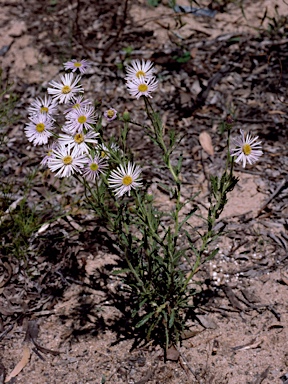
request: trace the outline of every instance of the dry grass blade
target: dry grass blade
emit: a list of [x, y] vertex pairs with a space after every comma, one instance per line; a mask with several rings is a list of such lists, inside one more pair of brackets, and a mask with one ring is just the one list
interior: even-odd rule
[[35, 346], [37, 349], [39, 351], [46, 354], [49, 353], [55, 356], [60, 354], [60, 352], [58, 351], [54, 351], [47, 348], [43, 347], [36, 342], [36, 340], [38, 336], [39, 330], [38, 325], [36, 321], [29, 321], [25, 337], [25, 341], [32, 341]]
[[7, 383], [13, 378], [19, 374], [22, 370], [28, 363], [30, 359], [30, 348], [27, 346], [29, 345], [25, 345], [23, 349], [23, 353], [22, 357], [20, 361], [15, 367], [11, 373], [6, 377], [5, 382], [6, 383]]
[[23, 199], [23, 197], [21, 197], [19, 198], [10, 205], [9, 207], [4, 213], [0, 219], [0, 225], [2, 225], [4, 221], [8, 219], [11, 212], [12, 212], [16, 209], [18, 205]]
[[249, 349], [253, 349], [257, 348], [262, 344], [263, 340], [264, 339], [260, 339], [258, 342], [256, 338], [255, 338], [251, 340], [252, 341], [244, 345], [234, 347], [230, 348], [234, 351], [245, 350]]
[[264, 381], [263, 380], [267, 378], [270, 368], [270, 366], [268, 366], [256, 379], [253, 384], [260, 384]]

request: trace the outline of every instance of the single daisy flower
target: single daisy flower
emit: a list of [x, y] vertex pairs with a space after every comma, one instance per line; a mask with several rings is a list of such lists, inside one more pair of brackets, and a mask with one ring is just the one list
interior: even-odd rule
[[138, 78], [135, 78], [127, 81], [126, 85], [130, 94], [138, 99], [139, 99], [140, 96], [144, 96], [152, 98], [153, 97], [149, 94], [152, 92], [156, 90], [158, 86], [158, 81], [153, 77], [147, 78], [142, 77]]
[[81, 95], [77, 97], [72, 102], [68, 104], [68, 107], [65, 111], [64, 109], [64, 114], [69, 113], [74, 110], [78, 108], [84, 107], [84, 106], [92, 104], [90, 100], [89, 99], [83, 100], [83, 95]]
[[60, 145], [70, 145], [71, 149], [75, 147], [78, 148], [79, 153], [83, 154], [84, 153], [88, 153], [90, 148], [89, 147], [88, 143], [92, 144], [96, 144], [98, 143], [97, 136], [100, 134], [93, 131], [90, 131], [85, 134], [82, 132], [78, 132], [72, 135], [70, 134], [60, 134], [59, 138], [58, 139]]
[[92, 181], [93, 183], [98, 176], [99, 178], [100, 173], [104, 173], [107, 169], [108, 168], [108, 164], [106, 160], [101, 158], [97, 155], [93, 157], [89, 155], [89, 158], [88, 165], [84, 167], [83, 173], [83, 177], [88, 181]]
[[30, 116], [36, 115], [41, 113], [49, 115], [50, 117], [57, 112], [58, 103], [49, 96], [47, 98], [46, 94], [44, 99], [40, 98], [36, 98], [31, 104], [28, 108], [28, 112]]
[[52, 136], [51, 130], [54, 128], [53, 125], [53, 121], [49, 115], [41, 113], [41, 114], [30, 116], [29, 118], [31, 122], [27, 124], [25, 128], [24, 129], [26, 135], [29, 141], [33, 143], [34, 146], [39, 145], [47, 144], [48, 142], [49, 137]]
[[68, 73], [70, 74], [64, 74], [61, 78], [61, 82], [52, 81], [49, 83], [53, 88], [49, 87], [47, 91], [49, 95], [50, 93], [54, 99], [55, 100], [59, 100], [59, 103], [66, 103], [72, 99], [74, 100], [76, 96], [77, 93], [81, 93], [85, 92], [81, 84], [77, 85], [81, 78], [80, 76], [76, 76], [75, 80], [74, 77], [73, 73]]
[[79, 61], [75, 59], [71, 59], [73, 60], [67, 62], [63, 64], [66, 71], [67, 70], [72, 70], [72, 72], [76, 72], [74, 71], [79, 70], [81, 74], [84, 74], [86, 71], [91, 65], [91, 64], [88, 60], [84, 59]]
[[141, 174], [141, 170], [140, 166], [128, 162], [127, 166], [120, 165], [116, 170], [112, 171], [110, 176], [108, 179], [108, 183], [110, 188], [114, 189], [115, 195], [117, 197], [124, 195], [127, 191], [130, 197], [131, 190], [142, 186], [140, 175]]
[[236, 163], [243, 162], [243, 168], [245, 168], [247, 162], [251, 164], [255, 163], [263, 153], [261, 149], [261, 141], [257, 141], [258, 136], [253, 138], [249, 133], [245, 134], [243, 130], [240, 130], [240, 137], [232, 140], [232, 144], [235, 147], [230, 150], [231, 156], [237, 156]]
[[115, 143], [112, 143], [109, 148], [104, 144], [102, 143], [97, 146], [96, 149], [100, 158], [107, 158], [107, 160], [110, 156], [110, 152], [113, 151], [117, 151], [119, 150], [119, 146]]
[[52, 172], [56, 172], [55, 176], [60, 178], [64, 177], [68, 177], [76, 172], [81, 173], [81, 170], [87, 162], [87, 158], [86, 154], [80, 154], [75, 146], [71, 151], [71, 147], [69, 146], [59, 146], [53, 150], [53, 154], [47, 164], [49, 168]]
[[55, 142], [53, 142], [48, 148], [46, 154], [40, 163], [43, 167], [47, 165], [51, 158], [55, 156], [53, 150], [57, 148], [59, 145], [59, 143]]
[[86, 106], [79, 108], [77, 108], [72, 111], [68, 114], [67, 115], [67, 120], [63, 128], [64, 130], [65, 131], [74, 134], [78, 132], [82, 132], [85, 127], [86, 130], [90, 130], [92, 128], [91, 124], [96, 124], [96, 120], [95, 111], [93, 106], [86, 105]]
[[138, 79], [141, 77], [146, 78], [144, 79], [151, 78], [156, 70], [153, 67], [153, 63], [149, 60], [146, 61], [142, 59], [141, 63], [140, 60], [132, 60], [130, 65], [127, 65], [126, 68], [127, 75], [124, 80], [129, 80]]
[[108, 122], [112, 121], [112, 120], [116, 119], [117, 115], [117, 111], [113, 108], [111, 108], [107, 110], [104, 113], [104, 115]]

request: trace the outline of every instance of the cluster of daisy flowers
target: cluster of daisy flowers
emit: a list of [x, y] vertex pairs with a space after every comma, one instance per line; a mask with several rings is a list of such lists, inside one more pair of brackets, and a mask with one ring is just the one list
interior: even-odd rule
[[[82, 76], [92, 64], [85, 60], [72, 60], [64, 63], [65, 70], [69, 72], [61, 76], [60, 81], [51, 81], [47, 90], [49, 94], [42, 98], [36, 98], [28, 108], [30, 122], [25, 127], [24, 131], [29, 141], [35, 145], [48, 145], [47, 154], [41, 162], [42, 166], [47, 166], [58, 177], [69, 177], [74, 174], [80, 174], [88, 181], [95, 182], [101, 174], [105, 176], [109, 186], [114, 190], [116, 198], [126, 193], [130, 195], [131, 189], [141, 188], [141, 168], [130, 162], [120, 165], [115, 169], [108, 164], [110, 149], [99, 143], [99, 133], [94, 129], [97, 122], [96, 112], [90, 100], [83, 98], [84, 89], [81, 84]], [[142, 96], [152, 98], [151, 93], [157, 89], [158, 82], [155, 76], [155, 69], [152, 62], [148, 60], [133, 60], [126, 68], [126, 85], [130, 95], [138, 99]], [[246, 163], [252, 164], [256, 162], [262, 154], [261, 143], [255, 138], [241, 130], [240, 137], [233, 140], [234, 147], [230, 150], [231, 156], [236, 156], [235, 163], [242, 162], [245, 169]], [[113, 107], [104, 112], [104, 116], [108, 122], [117, 119], [117, 112]], [[57, 132], [57, 116], [61, 106], [65, 117], [65, 123], [61, 125], [60, 132]]]
[[[151, 93], [157, 89], [158, 83], [154, 74], [156, 72], [152, 62], [148, 60], [133, 60], [130, 65], [126, 65], [126, 72], [127, 74], [125, 78], [127, 87], [130, 94], [138, 99], [142, 96], [151, 97]], [[247, 163], [251, 165], [255, 163], [263, 153], [261, 149], [261, 142], [257, 141], [258, 137], [253, 138], [249, 133], [245, 134], [244, 130], [240, 130], [240, 135], [232, 141], [234, 147], [230, 152], [231, 156], [236, 158], [235, 162], [238, 163], [242, 161], [243, 168], [245, 168]], [[114, 114], [112, 110], [110, 110], [111, 116]]]
[[126, 72], [127, 74], [125, 78], [127, 87], [130, 94], [138, 99], [142, 96], [151, 97], [151, 92], [154, 92], [158, 86], [158, 82], [154, 74], [156, 69], [153, 67], [153, 63], [149, 60], [145, 61], [145, 60], [139, 61], [141, 60], [133, 60], [130, 65], [126, 65]]
[[[87, 182], [95, 182], [101, 174], [107, 177], [108, 186], [113, 189], [116, 197], [120, 197], [126, 193], [130, 194], [131, 190], [141, 186], [141, 168], [137, 165], [130, 162], [123, 164], [112, 170], [108, 163], [110, 151], [119, 149], [113, 145], [109, 148], [99, 141], [99, 133], [94, 129], [97, 122], [96, 112], [89, 99], [84, 99], [84, 90], [81, 84], [81, 75], [88, 69], [90, 64], [87, 60], [72, 60], [64, 64], [64, 69], [71, 71], [62, 75], [59, 82], [51, 81], [47, 90], [49, 94], [42, 98], [36, 98], [28, 108], [29, 120], [24, 129], [27, 138], [34, 146], [43, 145], [49, 145], [46, 155], [41, 162], [41, 166], [47, 166], [58, 177], [69, 177], [75, 174], [80, 174]], [[117, 117], [117, 111], [111, 107], [104, 115], [109, 122]], [[59, 127], [56, 121], [61, 108], [66, 121]], [[79, 74], [74, 74], [78, 70]]]

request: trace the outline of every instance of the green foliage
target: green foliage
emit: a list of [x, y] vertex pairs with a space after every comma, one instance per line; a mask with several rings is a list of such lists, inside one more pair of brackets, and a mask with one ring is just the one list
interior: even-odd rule
[[188, 51], [184, 52], [183, 53], [181, 56], [173, 56], [172, 59], [179, 63], [186, 63], [191, 59], [191, 55], [190, 52], [186, 52]]
[[[27, 199], [23, 197], [19, 202], [15, 208], [16, 209], [8, 209], [8, 212], [1, 217], [6, 219], [2, 221], [0, 228], [0, 235], [2, 239], [1, 254], [4, 255], [11, 256], [13, 255], [19, 258], [26, 258], [29, 245], [29, 241], [31, 236], [35, 230], [39, 225], [39, 216], [36, 214], [35, 207], [31, 209], [27, 203]], [[14, 208], [13, 203], [9, 206]]]
[[[195, 192], [189, 199], [183, 199], [181, 174], [183, 158], [182, 153], [175, 159], [175, 153], [182, 139], [174, 129], [167, 130], [162, 121], [160, 114], [155, 111], [148, 97], [143, 96], [148, 124], [140, 124], [131, 120], [131, 116], [128, 112], [118, 114], [118, 123], [120, 127], [118, 137], [106, 138], [101, 118], [91, 127], [100, 135], [96, 138], [101, 142], [101, 149], [97, 143], [89, 148], [89, 154], [94, 158], [96, 153], [101, 157], [107, 159], [107, 171], [98, 174], [95, 182], [87, 181], [82, 173], [74, 173], [73, 177], [85, 187], [85, 201], [94, 212], [121, 257], [122, 265], [113, 271], [122, 279], [127, 307], [126, 314], [130, 311], [135, 334], [141, 335], [145, 342], [151, 341], [162, 346], [166, 353], [171, 345], [178, 344], [187, 325], [186, 320], [188, 310], [194, 309], [193, 297], [202, 286], [193, 279], [206, 262], [214, 258], [218, 251], [213, 244], [218, 237], [224, 233], [224, 226], [217, 226], [217, 221], [227, 202], [229, 192], [234, 188], [238, 180], [233, 176], [233, 160], [229, 153], [230, 132], [233, 122], [233, 118], [228, 118], [221, 128], [221, 134], [227, 136], [227, 159], [225, 168], [220, 176], [212, 176], [207, 216], [203, 219], [203, 225], [201, 233], [189, 223], [194, 214], [201, 217], [199, 208], [194, 199], [200, 194]], [[168, 193], [171, 205], [168, 209], [159, 209], [152, 194], [149, 190], [149, 183], [143, 180], [143, 187], [137, 182], [133, 185], [133, 177], [126, 170], [122, 175], [119, 166], [123, 169], [128, 162], [133, 163], [133, 151], [126, 145], [132, 124], [142, 128], [143, 133], [157, 149], [159, 157], [156, 171], [166, 172], [167, 176], [159, 186]], [[13, 220], [13, 225], [21, 234], [22, 241], [29, 237], [40, 220], [31, 208], [28, 213], [25, 199]], [[111, 173], [116, 170], [121, 175], [116, 181], [118, 196], [114, 190], [115, 177], [111, 185]], [[190, 211], [184, 213], [189, 203]], [[187, 55], [185, 60], [191, 56]], [[116, 143], [118, 147], [112, 145]]]
[[[181, 213], [188, 203], [193, 202], [198, 193], [182, 203], [181, 196], [181, 180], [182, 154], [173, 166], [171, 158], [175, 148], [179, 147], [181, 139], [174, 130], [165, 131], [159, 114], [155, 112], [148, 98], [144, 97], [146, 111], [151, 124], [142, 126], [145, 133], [159, 150], [161, 154], [163, 165], [171, 176], [171, 185], [164, 183], [160, 184], [167, 192], [174, 203], [174, 208], [168, 212], [159, 210], [155, 205], [153, 194], [148, 194], [145, 188], [139, 191], [133, 191], [130, 197], [124, 197], [116, 199], [107, 187], [107, 179], [103, 175], [101, 183], [96, 183], [94, 189], [83, 179], [86, 190], [86, 198], [94, 212], [101, 220], [102, 225], [106, 227], [114, 240], [127, 265], [122, 269], [113, 271], [122, 278], [125, 287], [130, 298], [129, 303], [135, 329], [142, 334], [146, 341], [151, 341], [161, 345], [166, 352], [168, 347], [179, 342], [186, 325], [185, 318], [187, 311], [192, 306], [192, 298], [199, 290], [199, 286], [192, 284], [192, 280], [203, 264], [212, 259], [217, 254], [218, 249], [209, 250], [209, 245], [223, 233], [223, 228], [215, 229], [216, 221], [219, 217], [227, 201], [227, 196], [237, 183], [237, 179], [233, 175], [233, 163], [228, 153], [227, 166], [221, 177], [214, 176], [211, 180], [211, 187], [210, 206], [206, 220], [208, 228], [199, 237], [199, 241], [197, 246], [191, 236], [193, 229], [187, 221], [199, 210], [195, 204], [188, 214], [180, 219]], [[124, 151], [129, 130], [130, 125], [125, 118], [118, 142], [123, 152], [109, 152], [111, 163], [120, 164], [130, 159], [132, 155]], [[223, 134], [230, 131], [231, 126], [224, 123]]]
[[3, 80], [3, 72], [0, 67], [0, 145], [3, 145], [6, 139], [6, 134], [10, 125], [17, 120], [18, 117], [14, 114], [14, 110], [15, 104], [17, 100], [17, 96], [12, 92], [11, 93], [11, 88], [13, 84], [9, 84]]
[[272, 17], [268, 15], [268, 11], [266, 7], [261, 22], [261, 26], [267, 18], [268, 22], [268, 25], [265, 31], [267, 35], [271, 38], [275, 38], [275, 37], [280, 35], [284, 38], [287, 37], [288, 33], [287, 23], [288, 21], [288, 16], [286, 15], [279, 14], [277, 5], [276, 4], [274, 10], [274, 14]]
[[161, 0], [160, 1], [158, 0], [147, 0], [147, 3], [149, 6], [156, 7], [158, 6]]
[[48, 202], [43, 201], [40, 203], [34, 199], [34, 203], [30, 198], [30, 192], [33, 187], [39, 168], [33, 169], [28, 175], [22, 176], [22, 180], [14, 175], [8, 175], [5, 165], [9, 164], [9, 160], [11, 155], [10, 150], [7, 146], [9, 138], [8, 134], [14, 125], [19, 123], [19, 117], [15, 112], [15, 107], [19, 97], [12, 91], [13, 84], [3, 80], [3, 75], [0, 69], [0, 176], [1, 180], [0, 187], [0, 236], [1, 240], [0, 247], [0, 256], [17, 256], [15, 257], [26, 259], [29, 246], [33, 235], [43, 222], [45, 214], [50, 210], [51, 212], [51, 206], [47, 207]]

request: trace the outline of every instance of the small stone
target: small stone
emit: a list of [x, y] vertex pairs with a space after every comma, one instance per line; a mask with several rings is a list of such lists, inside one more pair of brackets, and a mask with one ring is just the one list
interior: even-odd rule
[[10, 36], [14, 37], [18, 37], [22, 35], [26, 30], [26, 24], [24, 22], [18, 21], [13, 23], [11, 28], [10, 29], [7, 34]]

